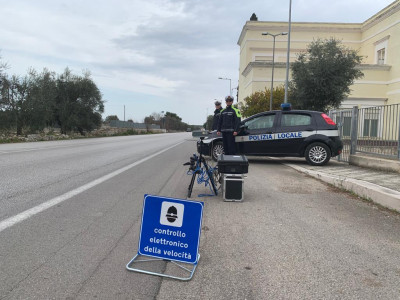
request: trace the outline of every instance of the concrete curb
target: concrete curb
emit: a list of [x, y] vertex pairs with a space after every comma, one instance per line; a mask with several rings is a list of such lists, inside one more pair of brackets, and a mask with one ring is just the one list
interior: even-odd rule
[[383, 187], [372, 183], [343, 176], [339, 176], [331, 175], [321, 172], [306, 169], [293, 164], [284, 163], [284, 165], [288, 166], [300, 172], [304, 173], [340, 188], [353, 192], [359, 196], [369, 199], [373, 202], [393, 210], [400, 212], [400, 192]]
[[400, 173], [400, 162], [399, 160], [389, 159], [377, 157], [371, 157], [371, 156], [356, 154], [358, 155], [350, 155], [349, 160], [349, 164], [372, 169], [379, 170], [387, 172], [395, 172]]

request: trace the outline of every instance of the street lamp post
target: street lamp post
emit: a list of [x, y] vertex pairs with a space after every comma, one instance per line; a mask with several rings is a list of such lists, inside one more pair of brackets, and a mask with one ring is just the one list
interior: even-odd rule
[[285, 86], [284, 103], [287, 103], [288, 97], [288, 88], [289, 68], [290, 50], [291, 31], [291, 14], [292, 0], [290, 0], [289, 9], [289, 13], [288, 32], [288, 42], [287, 51], [286, 70], [286, 77]]
[[[237, 90], [236, 96], [237, 102], [238, 103], [239, 102], [238, 95], [238, 87], [235, 88], [235, 87], [231, 89], [231, 96], [233, 94], [233, 90]], [[233, 96], [232, 96], [233, 98], [235, 97]]]
[[225, 80], [229, 80], [230, 82], [230, 91], [229, 89], [230, 93], [229, 95], [231, 96], [232, 95], [231, 88], [231, 79], [229, 78], [224, 78], [220, 77], [217, 79]]
[[275, 40], [277, 36], [281, 35], [285, 35], [289, 34], [286, 32], [282, 32], [278, 34], [272, 34], [268, 32], [264, 32], [266, 33], [262, 33], [262, 35], [269, 35], [273, 37], [273, 49], [272, 66], [272, 72], [271, 81], [270, 98], [270, 111], [272, 110], [273, 94], [273, 90], [274, 72], [274, 65], [275, 47]]

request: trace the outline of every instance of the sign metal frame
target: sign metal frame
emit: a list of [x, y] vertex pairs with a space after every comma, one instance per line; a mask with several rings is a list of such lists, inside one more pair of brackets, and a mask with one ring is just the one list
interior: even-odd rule
[[[199, 201], [194, 201], [150, 195], [144, 195], [141, 230], [140, 233], [139, 244], [137, 253], [126, 266], [127, 270], [136, 272], [182, 280], [191, 280], [200, 258], [198, 251], [200, 240], [202, 218], [204, 203]], [[164, 261], [178, 267], [190, 275], [182, 277], [164, 273], [160, 273], [133, 267], [134, 263], [151, 263], [156, 261]]]

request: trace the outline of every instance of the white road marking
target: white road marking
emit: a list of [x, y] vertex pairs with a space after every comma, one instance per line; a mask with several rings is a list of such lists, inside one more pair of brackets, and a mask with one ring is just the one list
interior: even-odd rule
[[52, 207], [77, 195], [85, 191], [110, 179], [128, 170], [146, 161], [183, 143], [184, 142], [179, 143], [174, 145], [160, 151], [133, 163], [127, 166], [108, 174], [97, 179], [73, 190], [52, 199], [30, 209], [24, 211], [12, 217], [6, 219], [0, 222], [0, 232], [29, 218]]

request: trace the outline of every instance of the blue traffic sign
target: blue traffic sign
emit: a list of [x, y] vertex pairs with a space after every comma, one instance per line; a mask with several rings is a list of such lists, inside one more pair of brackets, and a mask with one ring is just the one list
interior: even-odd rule
[[138, 254], [143, 255], [194, 264], [198, 261], [198, 252], [201, 229], [202, 215], [204, 202], [191, 201], [150, 195], [145, 195], [144, 198], [141, 229], [140, 236]]

